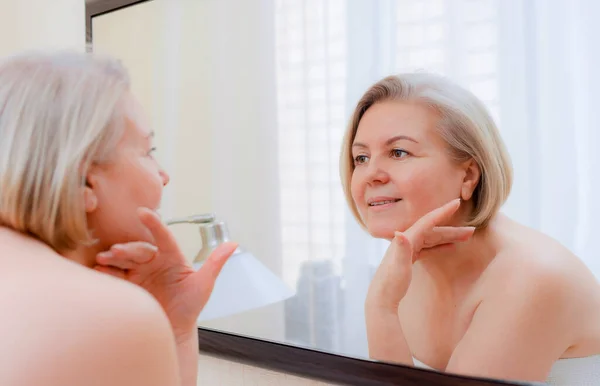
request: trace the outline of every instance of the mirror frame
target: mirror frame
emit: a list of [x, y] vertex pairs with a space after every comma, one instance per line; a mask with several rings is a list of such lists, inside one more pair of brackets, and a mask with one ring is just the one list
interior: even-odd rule
[[394, 385], [412, 386], [421, 385], [464, 386], [519, 385], [524, 386], [543, 385], [543, 383], [518, 382], [480, 377], [473, 377], [441, 372], [404, 365], [375, 361], [333, 353], [295, 345], [267, 340], [205, 328], [199, 328], [199, 344], [201, 353], [248, 365], [282, 373], [291, 374], [318, 381], [342, 385], [366, 385], [371, 386]]
[[[348, 356], [285, 343], [266, 340], [202, 327], [198, 327], [200, 353], [247, 365], [282, 373], [290, 374], [318, 381], [337, 384], [360, 385], [395, 385], [400, 384], [408, 386], [418, 385], [467, 386], [512, 385], [518, 386], [541, 385], [543, 383], [518, 382], [478, 377], [471, 377], [425, 369], [404, 365], [382, 362]], [[86, 0], [86, 43], [93, 44], [92, 18], [152, 0]]]

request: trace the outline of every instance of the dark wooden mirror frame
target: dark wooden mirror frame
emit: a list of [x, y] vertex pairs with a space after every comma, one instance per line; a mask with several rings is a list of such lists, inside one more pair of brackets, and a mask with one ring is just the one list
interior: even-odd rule
[[[402, 385], [411, 386], [415, 385], [470, 386], [505, 385], [535, 385], [539, 383], [513, 382], [493, 379], [469, 377], [433, 371], [407, 366], [367, 360], [321, 351], [306, 347], [301, 347], [279, 342], [270, 341], [206, 328], [198, 328], [200, 352], [232, 361], [329, 383], [345, 385]], [[92, 21], [93, 17], [152, 0], [86, 0], [86, 42], [93, 43]]]

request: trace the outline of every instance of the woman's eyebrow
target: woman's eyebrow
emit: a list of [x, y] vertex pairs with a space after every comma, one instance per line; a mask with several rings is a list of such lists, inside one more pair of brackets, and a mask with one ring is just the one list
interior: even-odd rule
[[[409, 136], [403, 135], [398, 135], [393, 137], [392, 137], [385, 142], [386, 145], [389, 145], [397, 141], [403, 140], [407, 140], [415, 143], [419, 142], [413, 138]], [[354, 147], [363, 148], [367, 148], [367, 145], [363, 143], [359, 142], [354, 142], [352, 146], [354, 149]]]

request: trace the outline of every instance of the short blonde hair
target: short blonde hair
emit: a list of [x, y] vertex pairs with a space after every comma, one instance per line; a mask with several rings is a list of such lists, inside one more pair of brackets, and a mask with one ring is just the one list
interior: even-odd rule
[[121, 138], [124, 128], [124, 105], [121, 101], [129, 88], [129, 77], [127, 72], [117, 61], [88, 53], [64, 52], [53, 53], [27, 52], [5, 58], [0, 62], [0, 225], [37, 237], [58, 251], [71, 250], [84, 243], [93, 242], [87, 226], [83, 189], [88, 168], [92, 163], [106, 160]]
[[352, 154], [352, 144], [355, 138], [360, 121], [367, 109], [379, 102], [394, 100], [422, 103], [440, 115], [438, 131], [449, 147], [451, 156], [457, 161], [475, 160], [481, 171], [481, 176], [473, 195], [474, 209], [465, 226], [485, 227], [507, 199], [512, 188], [513, 172], [510, 157], [493, 119], [483, 104], [474, 94], [441, 76], [425, 73], [409, 73], [386, 77], [370, 87], [357, 104], [345, 133], [340, 156], [340, 175], [346, 200], [354, 216], [362, 227], [366, 228], [351, 195], [350, 186], [354, 165]]

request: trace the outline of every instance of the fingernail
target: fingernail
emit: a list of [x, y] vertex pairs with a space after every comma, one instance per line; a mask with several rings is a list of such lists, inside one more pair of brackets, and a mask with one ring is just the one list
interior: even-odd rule
[[102, 252], [97, 255], [98, 258], [112, 258], [113, 255], [112, 254], [110, 251], [104, 251], [106, 252]]
[[156, 210], [146, 207], [139, 207], [138, 209], [138, 213], [142, 213], [146, 212], [158, 217], [158, 218], [162, 218], [161, 214]]
[[221, 257], [222, 258], [227, 258], [233, 254], [237, 249], [239, 245], [238, 244], [234, 242], [230, 242], [228, 245], [228, 252], [223, 254]]
[[394, 235], [395, 238], [398, 243], [401, 244], [403, 243], [403, 239], [402, 234], [403, 233], [399, 232], [396, 231]]

